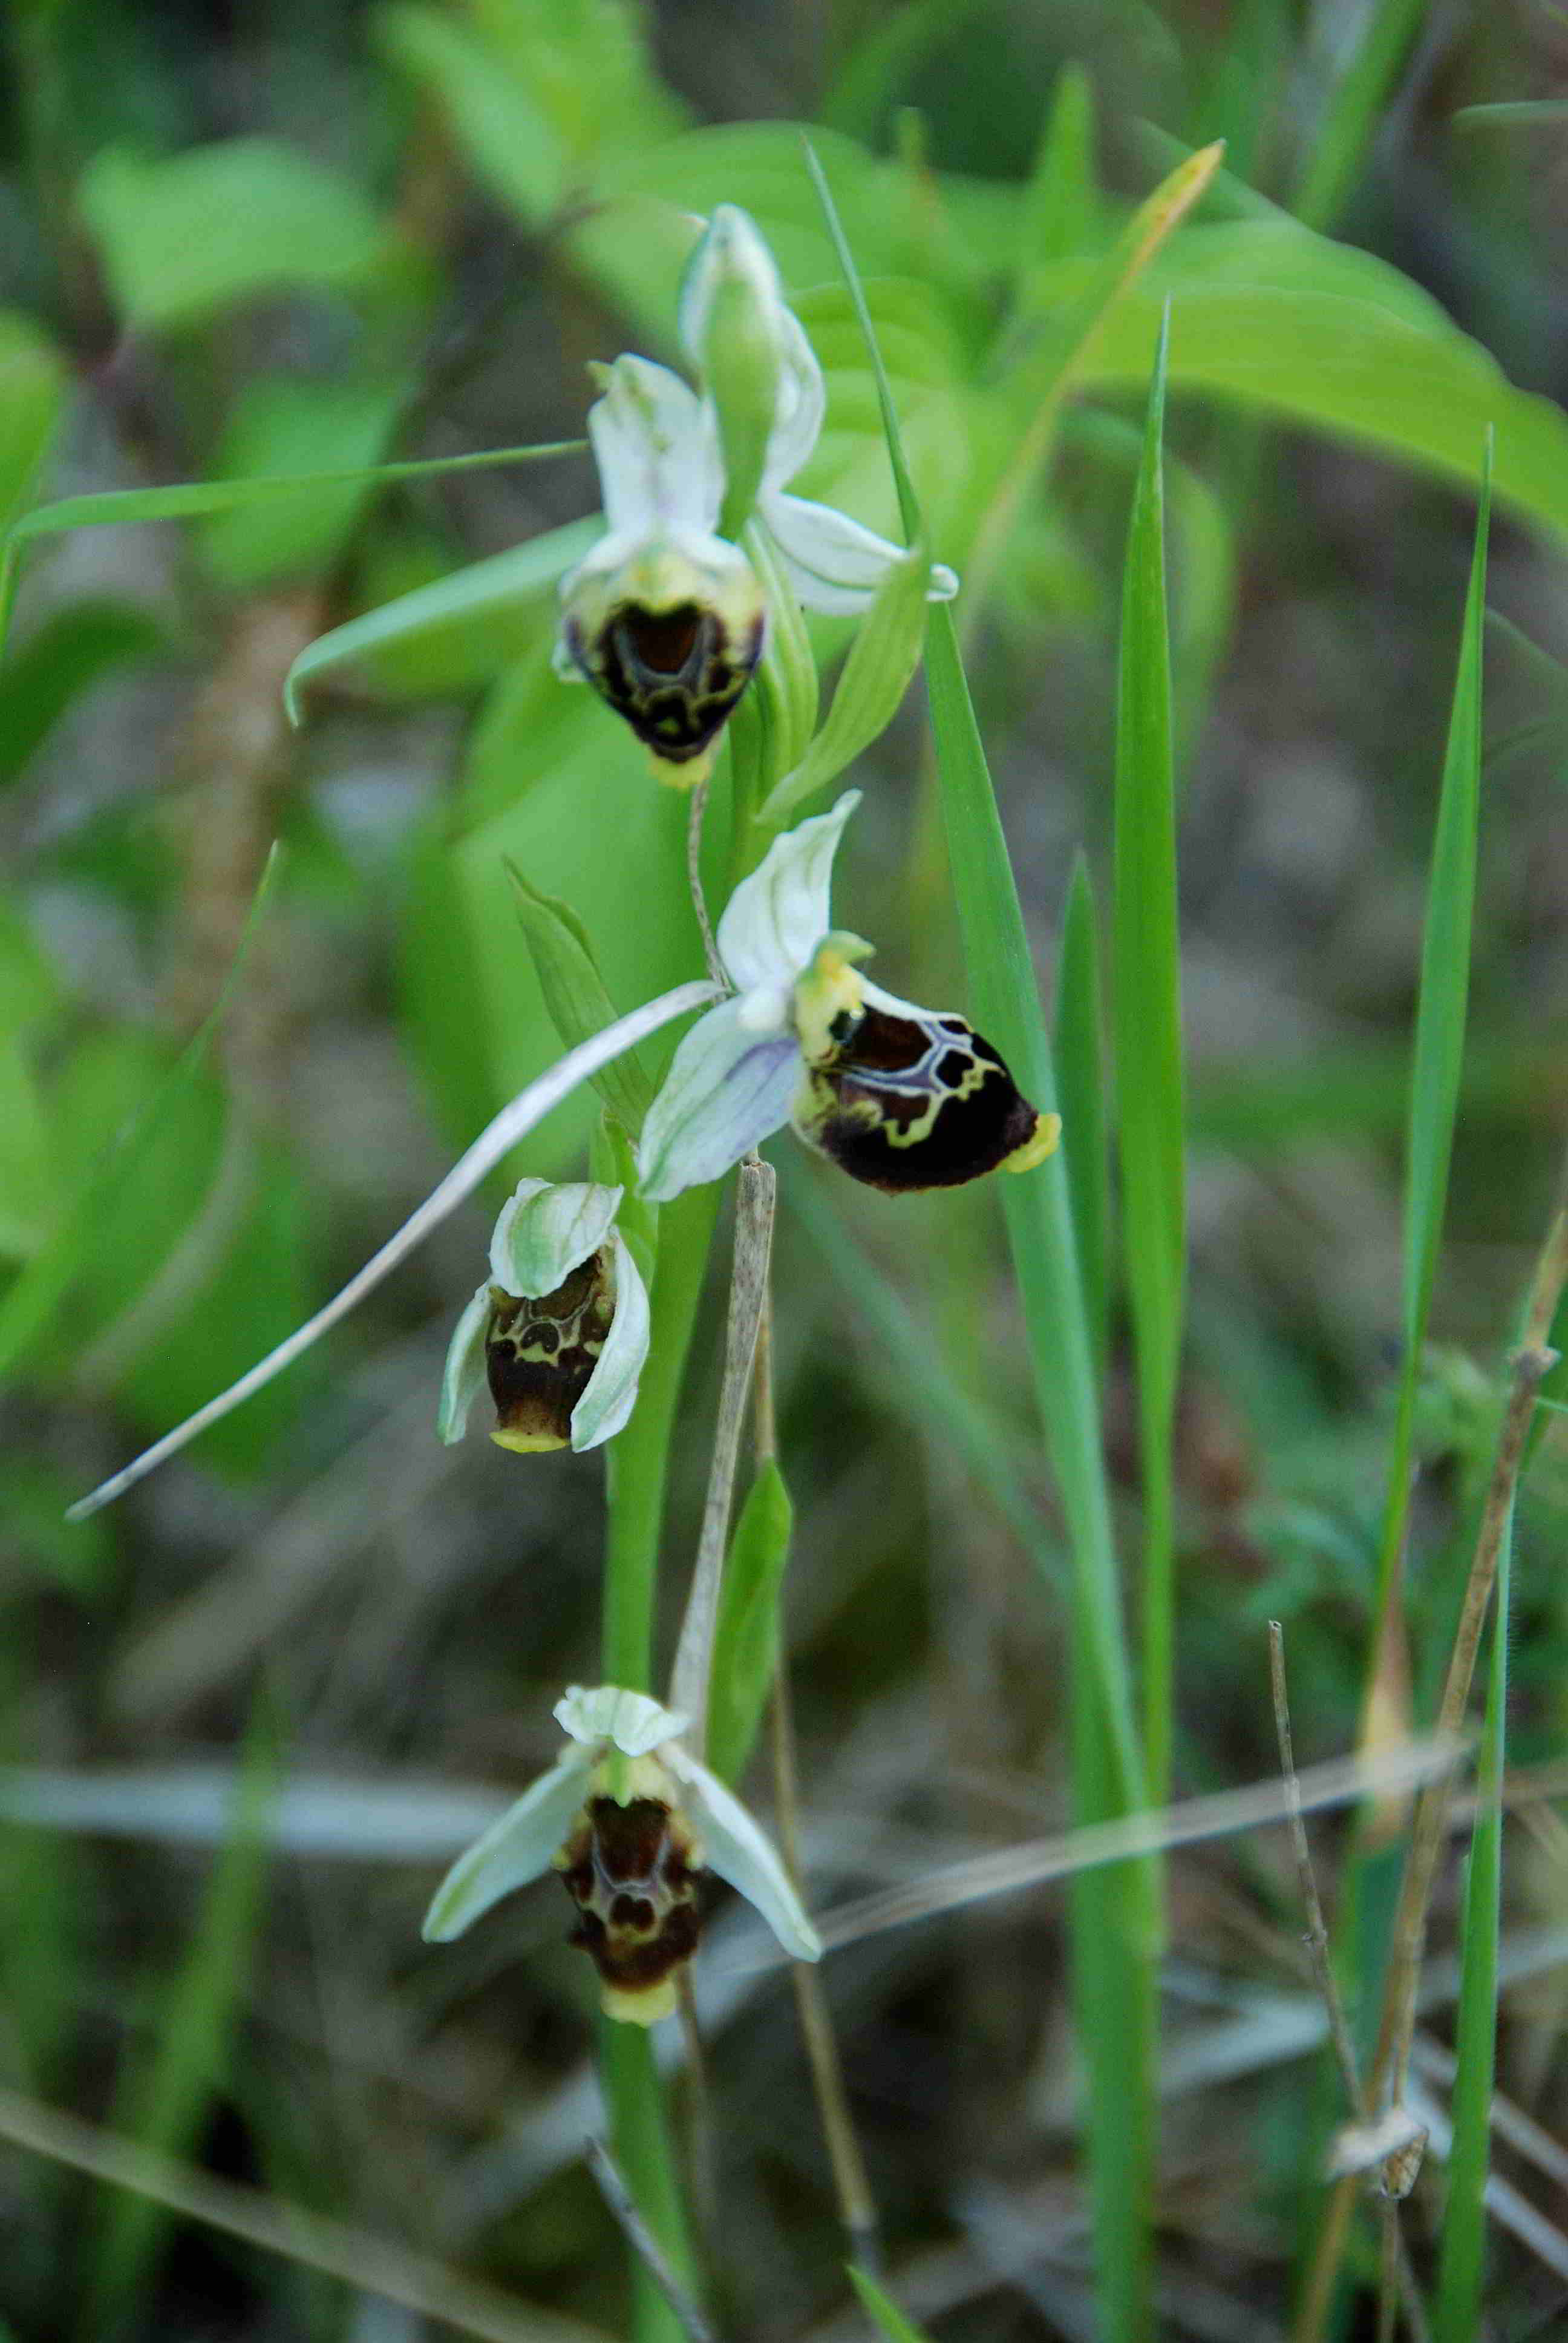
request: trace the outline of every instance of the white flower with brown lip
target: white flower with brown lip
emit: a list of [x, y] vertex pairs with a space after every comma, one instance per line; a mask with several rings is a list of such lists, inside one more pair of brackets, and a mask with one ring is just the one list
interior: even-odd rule
[[552, 1714], [569, 1738], [558, 1760], [452, 1867], [432, 1902], [422, 1930], [427, 1942], [452, 1940], [502, 1898], [555, 1868], [580, 1915], [572, 1940], [591, 1954], [601, 1975], [601, 2003], [608, 2016], [647, 2026], [674, 2010], [674, 1977], [695, 1951], [700, 1926], [700, 1879], [705, 1869], [726, 1880], [754, 1905], [786, 1950], [798, 1960], [819, 1959], [821, 1946], [779, 1856], [741, 1803], [679, 1741], [689, 1720], [648, 1696], [612, 1686], [570, 1687]]
[[492, 1439], [516, 1453], [592, 1448], [618, 1432], [630, 1415], [649, 1341], [649, 1304], [644, 1282], [614, 1220], [624, 1192], [622, 1188], [523, 1180], [503, 1208], [490, 1241], [490, 1274], [461, 1314], [447, 1353], [438, 1420], [440, 1437], [449, 1443], [461, 1440], [474, 1400], [487, 1381], [498, 1415]]
[[716, 930], [718, 955], [735, 991], [706, 1011], [682, 1040], [644, 1124], [638, 1152], [640, 1193], [659, 1202], [719, 1175], [788, 1121], [804, 1141], [861, 1181], [893, 1192], [959, 1184], [998, 1169], [1025, 1172], [1054, 1151], [1060, 1119], [1038, 1112], [1020, 1093], [1000, 1054], [957, 1012], [928, 1011], [884, 991], [859, 971], [871, 947], [830, 924], [830, 873], [842, 830], [860, 797], [849, 790], [829, 813], [809, 818], [775, 840], [757, 870], [736, 889]]
[[[690, 787], [708, 771], [717, 738], [760, 659], [767, 628], [764, 592], [745, 553], [719, 531], [729, 489], [725, 449], [749, 462], [744, 498], [775, 541], [791, 585], [806, 608], [838, 614], [862, 614], [903, 550], [834, 508], [787, 493], [819, 438], [827, 405], [822, 372], [807, 336], [787, 303], [771, 254], [747, 214], [721, 205], [694, 248], [678, 305], [681, 342], [704, 379], [701, 396], [672, 370], [629, 354], [598, 370], [602, 393], [588, 417], [607, 523], [606, 536], [562, 581], [557, 672], [589, 680], [648, 747], [661, 779]], [[953, 571], [932, 566], [929, 598], [949, 599], [959, 587]], [[735, 336], [745, 340], [739, 367], [726, 367]]]

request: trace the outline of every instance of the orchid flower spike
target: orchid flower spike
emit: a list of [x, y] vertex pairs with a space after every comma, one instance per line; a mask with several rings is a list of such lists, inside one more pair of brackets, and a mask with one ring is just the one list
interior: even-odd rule
[[449, 1444], [461, 1439], [479, 1385], [487, 1381], [498, 1419], [491, 1436], [500, 1446], [519, 1453], [592, 1448], [621, 1430], [631, 1413], [649, 1342], [649, 1303], [643, 1280], [614, 1222], [624, 1190], [592, 1184], [556, 1185], [525, 1178], [501, 1211], [490, 1242], [490, 1277], [477, 1290], [457, 1322], [446, 1363], [438, 1422], [439, 1436]]
[[701, 1927], [701, 1874], [709, 1869], [753, 1903], [786, 1950], [798, 1960], [818, 1960], [821, 1945], [779, 1856], [746, 1809], [709, 1769], [687, 1753], [678, 1738], [689, 1720], [646, 1695], [611, 1686], [571, 1687], [552, 1712], [568, 1741], [557, 1763], [460, 1857], [441, 1885], [423, 1925], [427, 1942], [456, 1938], [498, 1901], [555, 1867], [580, 1916], [571, 1941], [590, 1953], [600, 1973], [602, 2006], [610, 2017], [647, 2026], [675, 2009], [674, 1978], [694, 1952]]
[[999, 1168], [1021, 1172], [1041, 1161], [1059, 1143], [1060, 1118], [1037, 1111], [1020, 1093], [1000, 1054], [959, 1014], [925, 1010], [881, 990], [859, 971], [872, 947], [829, 925], [833, 856], [859, 792], [849, 791], [829, 813], [809, 818], [776, 840], [756, 871], [736, 889], [717, 930], [718, 952], [736, 992], [707, 1011], [682, 1040], [646, 1120], [639, 1151], [639, 1191], [652, 1201], [666, 1201], [690, 1186], [717, 1178], [784, 1123], [859, 1180], [892, 1192], [960, 1184]]
[[[863, 612], [902, 549], [834, 508], [785, 493], [817, 444], [827, 407], [823, 375], [808, 338], [786, 301], [772, 255], [746, 213], [721, 205], [694, 248], [678, 305], [681, 342], [704, 380], [701, 396], [672, 370], [630, 354], [597, 371], [601, 395], [588, 412], [588, 431], [599, 475], [607, 534], [561, 581], [561, 623], [554, 663], [564, 679], [587, 678], [648, 747], [660, 779], [689, 788], [707, 774], [719, 734], [760, 660], [767, 629], [764, 589], [744, 552], [719, 532], [728, 497], [738, 488], [775, 539], [789, 580], [807, 608], [848, 615]], [[958, 589], [956, 574], [938, 564], [930, 570], [930, 598], [949, 599]], [[744, 484], [726, 471], [726, 453], [749, 469]]]

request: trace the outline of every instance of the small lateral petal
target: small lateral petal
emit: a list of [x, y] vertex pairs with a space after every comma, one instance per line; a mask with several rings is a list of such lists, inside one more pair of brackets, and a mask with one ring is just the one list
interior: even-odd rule
[[[879, 536], [835, 508], [775, 491], [766, 493], [761, 508], [797, 592], [807, 608], [828, 614], [854, 615], [866, 611], [889, 567], [904, 558], [906, 549]], [[960, 585], [956, 574], [943, 564], [932, 564], [926, 598], [940, 601], [952, 598]]]
[[666, 1753], [666, 1761], [684, 1788], [683, 1803], [701, 1835], [707, 1867], [729, 1883], [755, 1906], [785, 1949], [799, 1960], [816, 1961], [823, 1946], [776, 1851], [743, 1805], [708, 1768], [676, 1745]]
[[480, 1286], [459, 1317], [447, 1355], [437, 1421], [438, 1435], [446, 1444], [454, 1444], [463, 1438], [472, 1403], [486, 1382], [486, 1332], [490, 1312], [490, 1290], [487, 1282]]
[[551, 1183], [537, 1179], [524, 1179], [502, 1210], [492, 1235], [490, 1256], [492, 1278], [508, 1294], [536, 1297], [554, 1292], [569, 1272], [600, 1248], [611, 1227], [624, 1191], [594, 1183]]
[[573, 1684], [554, 1706], [554, 1719], [574, 1742], [592, 1746], [607, 1740], [629, 1757], [642, 1756], [684, 1731], [689, 1720], [684, 1713], [667, 1708], [650, 1696], [610, 1684], [588, 1688]]
[[742, 992], [771, 985], [792, 985], [830, 927], [830, 895], [833, 863], [844, 827], [860, 801], [859, 791], [845, 791], [829, 812], [807, 819], [775, 840], [757, 869], [736, 888], [719, 922], [716, 940], [725, 968]]
[[546, 1873], [586, 1795], [593, 1758], [591, 1748], [573, 1746], [452, 1865], [432, 1902], [421, 1930], [427, 1942], [445, 1942], [457, 1936], [499, 1899]]
[[[635, 1406], [640, 1373], [648, 1355], [650, 1340], [650, 1309], [646, 1285], [623, 1239], [613, 1231], [608, 1239], [614, 1268], [615, 1306], [612, 1321], [596, 1367], [571, 1415], [572, 1449], [582, 1452], [604, 1443], [623, 1428]], [[621, 1190], [603, 1191], [619, 1200]]]
[[639, 1149], [640, 1193], [653, 1202], [667, 1201], [689, 1187], [718, 1178], [788, 1120], [800, 1060], [794, 1041], [789, 1034], [759, 1035], [743, 1023], [741, 1001], [731, 999], [709, 1011], [682, 1040], [646, 1121]]

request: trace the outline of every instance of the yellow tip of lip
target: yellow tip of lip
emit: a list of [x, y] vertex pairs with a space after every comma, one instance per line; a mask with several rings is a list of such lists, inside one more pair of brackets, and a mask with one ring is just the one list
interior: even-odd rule
[[664, 786], [683, 793], [689, 792], [708, 779], [715, 759], [716, 748], [711, 746], [698, 755], [684, 761], [677, 762], [662, 758], [650, 748], [648, 754], [656, 779]]
[[1032, 1169], [1055, 1151], [1060, 1141], [1061, 1125], [1059, 1114], [1038, 1115], [1035, 1130], [1030, 1138], [1003, 1161], [1000, 1168], [1010, 1172], [1020, 1173]]
[[498, 1427], [489, 1435], [496, 1444], [511, 1453], [547, 1453], [562, 1449], [568, 1444], [567, 1441], [552, 1433], [531, 1433]]
[[601, 2008], [608, 2018], [648, 2027], [676, 2011], [676, 1994], [673, 1981], [668, 1979], [655, 1986], [636, 1990], [625, 1990], [607, 1984], [601, 1989]]

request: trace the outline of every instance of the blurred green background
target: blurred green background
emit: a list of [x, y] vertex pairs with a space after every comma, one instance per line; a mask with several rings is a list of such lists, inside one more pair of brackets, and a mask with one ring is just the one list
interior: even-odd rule
[[[582, 429], [588, 362], [628, 346], [669, 360], [684, 214], [747, 206], [770, 239], [829, 378], [829, 427], [803, 485], [882, 529], [896, 509], [865, 362], [794, 126], [814, 133], [868, 284], [937, 550], [962, 571], [971, 680], [1047, 988], [1081, 845], [1106, 878], [1121, 546], [1161, 304], [1172, 298], [1169, 489], [1190, 1115], [1191, 1328], [1180, 1426], [1179, 1794], [1272, 1769], [1263, 1622], [1284, 1620], [1303, 1763], [1354, 1739], [1400, 1321], [1401, 1147], [1426, 873], [1485, 429], [1497, 427], [1481, 865], [1464, 1079], [1410, 1555], [1417, 1689], [1442, 1664], [1489, 1428], [1490, 1391], [1552, 1190], [1568, 1102], [1568, 22], [1545, 5], [9, 0], [0, 146], [0, 519], [45, 498], [554, 442]], [[76, 1529], [64, 1505], [249, 1364], [387, 1235], [555, 1046], [508, 893], [503, 856], [574, 905], [623, 1008], [701, 968], [683, 890], [684, 809], [612, 719], [555, 681], [548, 585], [334, 670], [289, 730], [281, 686], [315, 635], [598, 504], [588, 458], [389, 484], [315, 488], [193, 519], [63, 530], [29, 542], [0, 675], [0, 2085], [513, 2296], [539, 2343], [620, 2332], [621, 2250], [580, 2158], [597, 2117], [585, 1966], [547, 1885], [436, 1954], [417, 1923], [440, 1868], [503, 1797], [549, 1757], [549, 1703], [597, 1666], [602, 1473], [593, 1456], [527, 1463], [434, 1434], [450, 1321], [472, 1288], [503, 1181], [308, 1360], [137, 1492]], [[799, 1513], [787, 1607], [815, 1900], [1064, 1823], [1060, 1542], [990, 1192], [888, 1202], [779, 1142], [781, 1453]], [[869, 1938], [825, 1971], [900, 2295], [940, 2336], [1093, 2336], [1056, 1890]], [[1173, 1861], [1159, 2289], [1162, 2332], [1283, 2333], [1303, 2233], [1315, 2011], [1277, 1834]], [[0, 2120], [0, 2334], [357, 2342], [464, 2329], [437, 2277], [447, 2324], [15, 2145]], [[699, 1981], [734, 2333], [829, 2342], [864, 2330], [844, 2308], [841, 2253], [790, 1997], [736, 1914], [717, 1920]], [[918, 692], [853, 777], [868, 794], [840, 864], [839, 916], [881, 940], [877, 975], [900, 993], [954, 995], [960, 979]], [[1511, 1836], [1500, 2087], [1550, 2127], [1563, 2084], [1563, 1826], [1543, 1789]], [[1563, 1745], [1568, 1488], [1549, 1435], [1521, 1514], [1511, 1758], [1548, 1765]], [[1191, 146], [1224, 137], [1227, 171], [1079, 364], [1049, 442], [1030, 388], [1136, 199]], [[700, 1329], [674, 1476], [667, 1566], [689, 1552], [707, 1467], [721, 1297]], [[1559, 2331], [1568, 2253], [1505, 2230], [1493, 2265], [1509, 2336]], [[590, 1115], [558, 1113], [512, 1175], [578, 1175]], [[1125, 1520], [1137, 1521], [1135, 1439], [1120, 1339], [1108, 1438]], [[1562, 2177], [1503, 2159], [1551, 2225]], [[226, 994], [274, 840], [280, 861]]]

